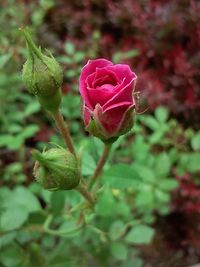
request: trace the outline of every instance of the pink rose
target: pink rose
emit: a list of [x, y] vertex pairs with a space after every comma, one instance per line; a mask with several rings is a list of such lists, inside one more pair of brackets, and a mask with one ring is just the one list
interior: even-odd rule
[[114, 137], [117, 137], [128, 132], [133, 127], [133, 112], [135, 105], [135, 99], [134, 101], [133, 93], [137, 77], [135, 73], [131, 71], [130, 66], [123, 64], [117, 64], [115, 65], [111, 62], [105, 59], [98, 59], [94, 60], [89, 60], [87, 64], [83, 68], [80, 77], [80, 92], [83, 99], [83, 109], [84, 123], [87, 131], [103, 140], [107, 140]]

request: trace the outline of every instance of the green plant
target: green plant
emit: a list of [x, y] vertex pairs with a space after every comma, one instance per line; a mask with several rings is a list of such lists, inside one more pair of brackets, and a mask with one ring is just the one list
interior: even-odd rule
[[[109, 266], [115, 264], [124, 267], [130, 266], [139, 267], [143, 264], [140, 256], [139, 245], [151, 243], [154, 233], [154, 224], [157, 214], [166, 215], [170, 210], [171, 193], [178, 185], [173, 171], [174, 167], [181, 173], [190, 172], [197, 176], [199, 169], [199, 144], [198, 139], [199, 133], [192, 130], [185, 131], [179, 123], [173, 119], [169, 119], [168, 111], [162, 107], [158, 108], [154, 114], [137, 116], [133, 131], [115, 142], [109, 160], [105, 166], [105, 170], [99, 177], [99, 187], [96, 193], [96, 204], [93, 210], [75, 191], [68, 191], [48, 192], [35, 182], [30, 174], [22, 173], [25, 160], [23, 152], [27, 138], [34, 136], [38, 128], [38, 121], [31, 115], [40, 113], [40, 106], [34, 98], [23, 91], [19, 94], [21, 83], [18, 78], [13, 80], [11, 75], [8, 81], [5, 75], [3, 88], [1, 92], [9, 105], [4, 105], [4, 112], [0, 119], [5, 120], [2, 124], [3, 134], [1, 138], [1, 145], [13, 151], [20, 151], [18, 159], [22, 158], [22, 162], [9, 164], [2, 172], [3, 185], [0, 189], [0, 210], [1, 214], [0, 229], [2, 252], [0, 258], [0, 265], [8, 267], [31, 267], [36, 265], [45, 267], [86, 266], [91, 262], [99, 266]], [[64, 96], [62, 110], [65, 116], [72, 124], [71, 130], [76, 140], [75, 147], [82, 159], [82, 172], [85, 182], [94, 173], [96, 165], [102, 152], [102, 143], [94, 137], [85, 138], [85, 134], [81, 131], [79, 106], [81, 100], [73, 91]], [[57, 134], [51, 137], [51, 142], [65, 144]], [[6, 93], [5, 88], [10, 88], [11, 81], [13, 89], [10, 94]], [[16, 99], [21, 109], [14, 107]], [[7, 129], [12, 137], [7, 139]], [[75, 71], [74, 78], [78, 75], [80, 71]]]

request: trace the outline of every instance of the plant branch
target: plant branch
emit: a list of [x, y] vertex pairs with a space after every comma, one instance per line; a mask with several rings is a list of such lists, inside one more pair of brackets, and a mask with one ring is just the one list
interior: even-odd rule
[[78, 186], [76, 188], [77, 191], [92, 205], [90, 206], [94, 206], [95, 202], [95, 201], [91, 193], [89, 192], [84, 184], [80, 182]]
[[100, 175], [105, 164], [112, 146], [111, 144], [104, 144], [104, 148], [103, 153], [98, 163], [97, 164], [96, 168], [93, 175], [90, 177], [88, 185], [88, 188], [90, 191], [98, 179]]
[[73, 143], [73, 141], [71, 137], [67, 123], [65, 122], [63, 117], [59, 110], [55, 111], [57, 112], [52, 113], [53, 117], [55, 121], [56, 125], [60, 132], [63, 137], [65, 143], [71, 153], [77, 158], [75, 150]]

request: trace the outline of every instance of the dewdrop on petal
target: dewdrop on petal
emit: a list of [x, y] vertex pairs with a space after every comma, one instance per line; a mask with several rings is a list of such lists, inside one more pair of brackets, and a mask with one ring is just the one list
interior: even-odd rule
[[23, 67], [22, 75], [22, 79], [25, 85], [29, 91], [37, 97], [41, 105], [50, 112], [54, 112], [58, 109], [61, 102], [61, 87], [63, 80], [63, 73], [61, 67], [49, 51], [47, 49], [48, 56], [43, 54], [39, 48], [37, 48], [32, 39], [32, 38], [27, 29], [22, 31], [26, 39], [28, 52], [28, 58]]
[[42, 187], [51, 191], [64, 190], [69, 190], [73, 189], [77, 187], [80, 181], [79, 165], [77, 159], [68, 151], [64, 149], [59, 147], [60, 148], [52, 148], [48, 150], [41, 153], [35, 149], [32, 154], [35, 160], [36, 160], [33, 173], [36, 180]]

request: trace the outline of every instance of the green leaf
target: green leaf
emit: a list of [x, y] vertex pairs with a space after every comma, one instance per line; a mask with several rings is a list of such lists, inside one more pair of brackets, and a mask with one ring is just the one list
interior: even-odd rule
[[154, 229], [146, 225], [144, 225], [140, 224], [142, 225], [137, 225], [132, 228], [128, 233], [125, 238], [125, 241], [130, 244], [146, 244], [150, 243], [153, 237], [154, 233]]
[[54, 7], [55, 3], [54, 0], [40, 0], [40, 4], [42, 7], [43, 8], [46, 10], [47, 10]]
[[159, 183], [159, 188], [163, 190], [170, 191], [175, 189], [175, 187], [176, 189], [178, 185], [178, 181], [174, 179], [172, 179], [168, 178], [170, 179], [161, 180]]
[[138, 175], [136, 171], [130, 166], [125, 164], [116, 164], [118, 165], [114, 165], [105, 171], [104, 172], [102, 178], [103, 182], [108, 184], [113, 188], [119, 189], [123, 189], [131, 187], [138, 187], [141, 181], [142, 180], [138, 179]]
[[115, 204], [116, 215], [118, 215], [124, 218], [130, 218], [131, 215], [132, 217], [131, 207], [128, 205], [127, 204], [125, 201], [119, 201], [116, 203]]
[[85, 57], [85, 56], [84, 52], [79, 51], [74, 54], [74, 58], [75, 62], [80, 63], [78, 62], [82, 62], [82, 61]]
[[72, 64], [73, 62], [73, 58], [65, 56], [60, 56], [57, 58], [59, 62], [66, 64]]
[[121, 220], [116, 220], [118, 221], [114, 221], [111, 225], [109, 231], [109, 236], [112, 241], [113, 239], [113, 241], [118, 239], [124, 234], [125, 226], [124, 222]]
[[13, 136], [11, 135], [2, 135], [4, 134], [0, 135], [0, 146], [7, 146], [7, 144], [8, 144], [13, 140]]
[[22, 130], [22, 126], [18, 124], [14, 124], [13, 122], [12, 126], [11, 124], [9, 128], [9, 133], [16, 134], [14, 133], [18, 133]]
[[150, 147], [150, 145], [145, 142], [144, 138], [145, 137], [141, 135], [137, 135], [132, 145], [132, 149], [133, 157], [137, 159], [137, 161], [144, 162], [146, 163], [146, 159], [149, 155]]
[[92, 175], [96, 166], [96, 164], [92, 156], [86, 151], [84, 151], [82, 155], [82, 171], [83, 175], [88, 176], [88, 175]]
[[122, 53], [122, 57], [123, 59], [127, 59], [135, 57], [139, 55], [139, 50], [135, 49], [132, 49], [132, 50]]
[[143, 116], [141, 119], [143, 123], [153, 131], [155, 131], [159, 129], [160, 125], [156, 119], [154, 117], [147, 115], [148, 116]]
[[158, 175], [159, 176], [164, 176], [168, 175], [171, 169], [171, 164], [170, 159], [167, 153], [162, 153], [158, 155], [155, 159], [155, 164], [156, 172]]
[[112, 59], [114, 63], [119, 63], [121, 60], [126, 59], [132, 58], [137, 56], [138, 54], [139, 56], [139, 50], [135, 49], [132, 49], [132, 50], [125, 52], [117, 52], [113, 55], [113, 59]]
[[170, 194], [159, 189], [156, 189], [154, 192], [155, 196], [157, 199], [157, 201], [161, 202], [166, 203], [170, 201]]
[[37, 199], [27, 188], [20, 186], [18, 187], [12, 191], [9, 190], [5, 191], [5, 190], [0, 192], [2, 193], [3, 192], [2, 202], [1, 206], [3, 209], [0, 224], [1, 229], [4, 231], [12, 230], [22, 226], [27, 219], [29, 215], [29, 214], [35, 211], [41, 210], [40, 204], [39, 203]]
[[149, 138], [149, 143], [153, 145], [154, 144], [160, 143], [162, 140], [165, 133], [161, 128], [160, 129], [152, 134]]
[[147, 207], [151, 207], [153, 206], [154, 196], [152, 191], [143, 191], [139, 190], [138, 194], [137, 194], [135, 199], [135, 203], [137, 207], [145, 206]]
[[66, 78], [73, 78], [77, 75], [77, 71], [72, 69], [70, 69], [66, 71], [65, 74]]
[[24, 256], [22, 248], [14, 243], [12, 246], [5, 247], [1, 252], [0, 258], [0, 262], [6, 267], [18, 267], [23, 266], [24, 258]]
[[38, 101], [34, 101], [30, 103], [26, 106], [26, 107], [24, 111], [24, 113], [25, 117], [29, 116], [39, 111], [40, 109], [40, 105]]
[[12, 208], [16, 206], [20, 206], [20, 207], [25, 209], [29, 212], [32, 212], [40, 210], [41, 208], [40, 204], [36, 197], [35, 197], [33, 193], [32, 193], [26, 188], [21, 186], [17, 186], [13, 191], [11, 197], [10, 195], [10, 199], [6, 200], [5, 206], [9, 208]]
[[111, 253], [114, 258], [118, 260], [126, 260], [128, 256], [128, 247], [124, 244], [117, 242], [119, 243], [112, 243], [111, 246]]
[[95, 207], [95, 210], [98, 215], [105, 216], [113, 216], [113, 208], [115, 204], [115, 201], [113, 196], [111, 192], [108, 188], [105, 188], [103, 193], [101, 194]]
[[184, 173], [186, 171], [190, 171], [188, 172], [194, 173], [200, 171], [200, 163], [199, 165], [200, 159], [200, 153], [196, 153], [192, 152], [194, 153], [183, 153], [180, 155], [179, 156], [179, 163], [180, 161], [178, 168], [179, 166], [179, 172]]
[[192, 137], [191, 141], [191, 145], [194, 151], [195, 150], [199, 150], [200, 148], [200, 131], [198, 132]]
[[8, 231], [16, 229], [23, 225], [24, 223], [27, 219], [29, 214], [26, 209], [24, 209], [18, 206], [15, 206], [15, 207], [7, 209], [2, 213], [0, 223], [0, 229], [3, 231]]
[[61, 191], [57, 191], [59, 192], [53, 192], [51, 196], [51, 208], [54, 216], [58, 216], [62, 211], [64, 207], [65, 203], [65, 199], [66, 193]]
[[134, 257], [134, 259], [128, 259], [128, 261], [124, 262], [121, 267], [142, 267], [143, 266], [143, 262], [142, 259]]
[[139, 176], [142, 180], [143, 181], [150, 182], [148, 183], [153, 183], [155, 182], [157, 177], [156, 178], [156, 174], [152, 168], [148, 167], [147, 167], [144, 165], [137, 163], [133, 164], [133, 170], [135, 170], [136, 174], [137, 172]]
[[5, 146], [9, 148], [10, 149], [16, 150], [17, 149], [22, 145], [26, 138], [28, 138], [32, 136], [37, 132], [39, 128], [38, 126], [33, 124], [34, 125], [30, 125], [24, 128], [23, 131], [19, 132], [18, 134], [14, 136], [15, 135], [1, 135], [0, 138], [0, 146]]
[[169, 112], [168, 111], [165, 107], [161, 106], [162, 107], [158, 107], [155, 112], [155, 116], [157, 120], [161, 123], [162, 123], [166, 122], [169, 116]]
[[66, 42], [64, 46], [64, 48], [65, 52], [69, 54], [69, 55], [73, 55], [75, 52], [75, 48], [72, 42]]
[[[16, 232], [9, 232], [9, 233], [2, 235], [0, 238], [1, 249], [6, 246], [12, 243], [13, 245], [13, 239], [15, 239], [17, 234]], [[1, 221], [0, 224], [1, 226]]]
[[7, 62], [8, 62], [11, 57], [11, 54], [4, 54], [0, 56], [0, 69], [4, 67]]
[[25, 139], [31, 137], [38, 131], [39, 127], [38, 125], [30, 124], [29, 126], [25, 127], [20, 135], [21, 138]]

